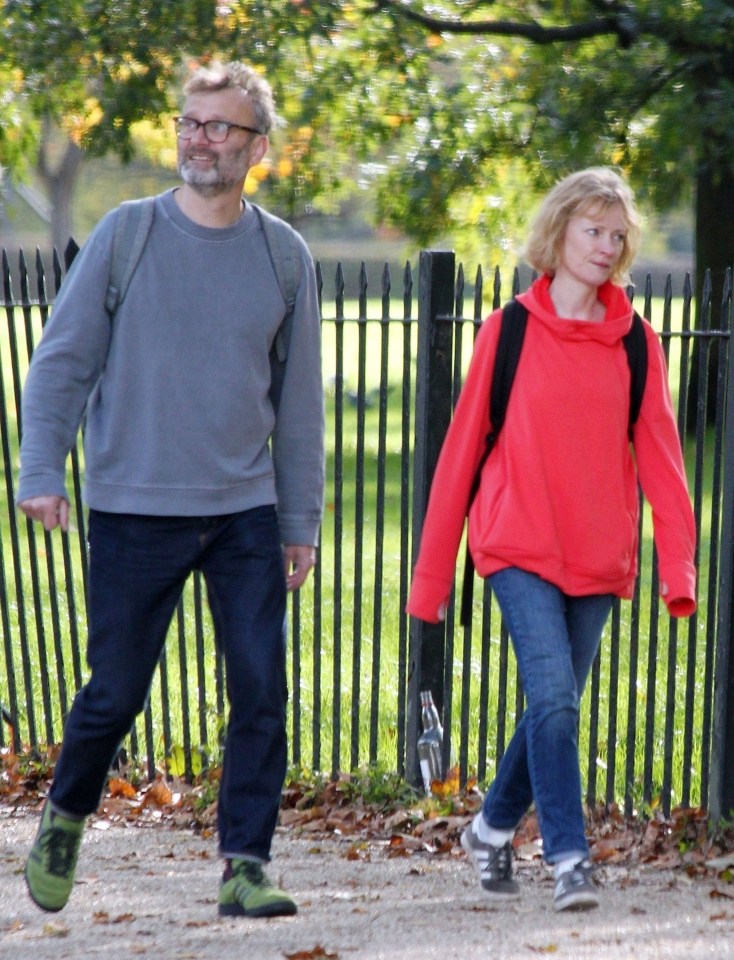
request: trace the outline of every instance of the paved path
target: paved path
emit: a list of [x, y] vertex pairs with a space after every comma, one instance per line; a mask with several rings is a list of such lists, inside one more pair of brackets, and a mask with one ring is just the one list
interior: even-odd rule
[[723, 960], [734, 955], [734, 886], [713, 878], [691, 880], [682, 872], [616, 866], [599, 870], [603, 886], [602, 907], [589, 913], [555, 914], [551, 907], [552, 881], [541, 863], [519, 863], [517, 871], [524, 895], [515, 904], [498, 906], [483, 897], [472, 870], [459, 851], [455, 856], [420, 854], [390, 859], [385, 847], [356, 848], [346, 841], [297, 838], [279, 830], [269, 873], [299, 900], [298, 916], [265, 920], [219, 919], [215, 908], [220, 869], [215, 841], [167, 827], [96, 824], [85, 835], [75, 888], [68, 906], [57, 915], [40, 912], [27, 896], [21, 870], [38, 821], [34, 815], [11, 815], [0, 807], [0, 957], [16, 960], [81, 960], [92, 958], [171, 960], [372, 960], [516, 960], [545, 956], [568, 960]]

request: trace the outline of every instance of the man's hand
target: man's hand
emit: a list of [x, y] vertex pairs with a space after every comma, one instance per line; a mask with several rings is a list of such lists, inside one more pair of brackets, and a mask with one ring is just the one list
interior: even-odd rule
[[65, 498], [55, 495], [30, 498], [18, 504], [20, 510], [30, 518], [41, 522], [46, 530], [51, 531], [58, 525], [64, 533], [68, 531], [69, 503]]
[[316, 552], [314, 546], [304, 545], [288, 545], [283, 547], [285, 566], [286, 585], [288, 591], [294, 591], [299, 589], [305, 581], [311, 568], [316, 564]]

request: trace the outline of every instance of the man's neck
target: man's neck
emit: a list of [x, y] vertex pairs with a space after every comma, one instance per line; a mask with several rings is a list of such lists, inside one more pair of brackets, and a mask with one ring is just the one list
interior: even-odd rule
[[185, 183], [174, 192], [174, 197], [180, 209], [189, 219], [202, 226], [213, 228], [225, 228], [231, 226], [241, 217], [244, 210], [244, 204], [241, 186], [215, 196], [204, 196], [193, 189]]

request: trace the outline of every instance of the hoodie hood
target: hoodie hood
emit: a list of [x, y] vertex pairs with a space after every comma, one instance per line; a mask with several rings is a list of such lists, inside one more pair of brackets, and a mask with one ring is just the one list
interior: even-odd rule
[[551, 328], [555, 336], [571, 341], [593, 340], [611, 345], [621, 340], [630, 329], [633, 315], [633, 307], [623, 288], [608, 281], [598, 288], [598, 297], [607, 309], [602, 323], [558, 317], [548, 289], [553, 278], [547, 273], [537, 279], [525, 293], [517, 295], [516, 299], [524, 305], [537, 321]]

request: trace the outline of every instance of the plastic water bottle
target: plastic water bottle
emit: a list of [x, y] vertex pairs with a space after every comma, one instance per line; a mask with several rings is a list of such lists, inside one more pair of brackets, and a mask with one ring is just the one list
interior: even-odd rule
[[433, 700], [432, 694], [430, 690], [420, 692], [422, 712], [422, 721], [423, 731], [417, 743], [420, 766], [426, 794], [431, 795], [431, 785], [434, 780], [442, 781], [442, 749], [443, 731], [438, 712]]

